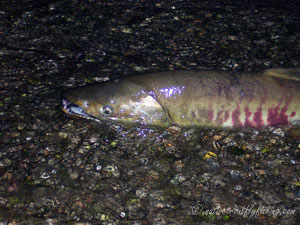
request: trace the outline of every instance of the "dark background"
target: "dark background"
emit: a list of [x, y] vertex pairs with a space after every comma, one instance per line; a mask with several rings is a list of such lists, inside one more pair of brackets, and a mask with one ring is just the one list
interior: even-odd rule
[[[156, 130], [140, 127], [113, 129], [101, 127], [93, 122], [68, 117], [61, 110], [61, 96], [66, 89], [100, 81], [104, 78], [112, 78], [148, 72], [178, 69], [203, 69], [241, 71], [259, 71], [267, 68], [284, 67], [300, 67], [300, 3], [295, 1], [94, 1], [1, 1], [0, 6], [0, 207], [0, 222], [19, 224], [138, 224], [230, 224], [234, 223], [259, 224], [299, 224], [299, 131], [287, 135], [285, 128], [271, 128], [261, 131], [230, 131], [186, 129]], [[296, 210], [294, 215], [274, 215], [261, 213], [256, 217], [228, 214], [208, 215], [191, 209], [198, 205], [206, 209], [231, 207], [266, 206]], [[205, 157], [208, 152], [215, 152], [215, 157]], [[221, 148], [216, 147], [216, 140], [221, 140]]]

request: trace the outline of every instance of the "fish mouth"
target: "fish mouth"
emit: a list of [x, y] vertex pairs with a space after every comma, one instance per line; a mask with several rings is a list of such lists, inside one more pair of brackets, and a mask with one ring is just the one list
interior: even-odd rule
[[102, 122], [97, 118], [87, 113], [80, 107], [75, 104], [71, 103], [65, 99], [62, 99], [62, 110], [67, 114], [79, 117], [96, 121], [100, 123]]

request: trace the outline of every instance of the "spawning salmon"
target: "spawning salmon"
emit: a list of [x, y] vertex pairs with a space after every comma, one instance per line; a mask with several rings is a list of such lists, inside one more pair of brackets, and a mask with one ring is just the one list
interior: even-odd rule
[[214, 128], [262, 127], [270, 125], [277, 125], [298, 124], [300, 120], [300, 69], [270, 69], [257, 73], [249, 73], [202, 71], [178, 71], [158, 72], [127, 77], [116, 80], [98, 83], [83, 87], [75, 88], [67, 91], [63, 99], [63, 109], [66, 113], [77, 116], [98, 121], [115, 121], [123, 123], [137, 123], [158, 126], [169, 126], [173, 124], [180, 126], [190, 126]]

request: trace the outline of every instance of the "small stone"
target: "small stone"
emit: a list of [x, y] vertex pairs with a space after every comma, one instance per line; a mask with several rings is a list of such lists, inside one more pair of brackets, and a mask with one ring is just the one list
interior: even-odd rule
[[168, 128], [168, 132], [169, 134], [173, 134], [180, 133], [181, 132], [181, 128], [176, 126], [171, 126]]
[[6, 158], [0, 161], [0, 167], [7, 167], [12, 165], [12, 161], [9, 159]]
[[237, 170], [232, 170], [231, 169], [230, 174], [233, 179], [239, 179], [240, 177], [240, 172]]
[[113, 148], [117, 146], [118, 142], [117, 141], [113, 141], [112, 140], [111, 145]]
[[57, 219], [49, 218], [47, 219], [46, 220], [46, 224], [49, 225], [57, 225], [58, 224], [58, 220]]
[[76, 167], [77, 165], [79, 167], [82, 163], [81, 157], [80, 159], [79, 157], [76, 161], [75, 165], [76, 163]]
[[175, 168], [180, 169], [184, 167], [184, 164], [182, 160], [178, 160], [174, 162], [175, 166]]
[[283, 132], [281, 128], [276, 128], [278, 129], [275, 129], [272, 133], [278, 136], [283, 137], [284, 137], [285, 134], [284, 131]]
[[96, 171], [100, 171], [102, 168], [101, 164], [97, 164], [99, 165], [96, 165]]
[[120, 173], [117, 166], [113, 165], [110, 165], [106, 166], [103, 170], [103, 172], [105, 172], [114, 177], [119, 177], [120, 175]]
[[47, 179], [51, 176], [49, 174], [45, 172], [45, 174], [44, 172], [41, 176], [42, 179]]
[[235, 191], [241, 191], [242, 190], [242, 186], [240, 185], [236, 185], [234, 188]]
[[212, 157], [216, 157], [218, 156], [214, 153], [209, 151], [209, 152], [206, 153], [203, 157], [203, 159], [208, 159]]
[[259, 176], [266, 175], [266, 171], [261, 169], [260, 169], [256, 170], [256, 171], [258, 175]]
[[220, 140], [223, 136], [221, 135], [216, 135], [212, 138], [216, 141]]
[[133, 32], [134, 31], [130, 28], [126, 26], [123, 26], [121, 29], [122, 34], [123, 33], [127, 33], [128, 34]]
[[75, 172], [72, 171], [69, 175], [72, 180], [74, 180], [78, 178], [79, 177], [79, 173], [74, 171]]
[[59, 132], [59, 134], [58, 135], [62, 138], [67, 138], [68, 137], [68, 133], [64, 132]]
[[180, 174], [176, 174], [175, 177], [172, 178], [170, 182], [175, 185], [177, 185], [185, 181], [186, 179], [186, 177]]
[[143, 188], [136, 190], [136, 196], [140, 198], [143, 198], [147, 196], [148, 194], [148, 190], [144, 189], [146, 188]]

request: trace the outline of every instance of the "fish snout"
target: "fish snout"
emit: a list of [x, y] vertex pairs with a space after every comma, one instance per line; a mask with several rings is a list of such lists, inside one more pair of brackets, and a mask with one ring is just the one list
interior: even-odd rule
[[85, 112], [82, 108], [75, 104], [71, 103], [67, 100], [66, 99], [62, 99], [62, 111], [69, 115], [83, 118], [93, 120], [101, 124], [103, 122], [97, 118]]
[[83, 116], [87, 116], [87, 115], [84, 110], [80, 107], [64, 99], [62, 99], [62, 103], [63, 107], [62, 109], [65, 113], [73, 115]]

